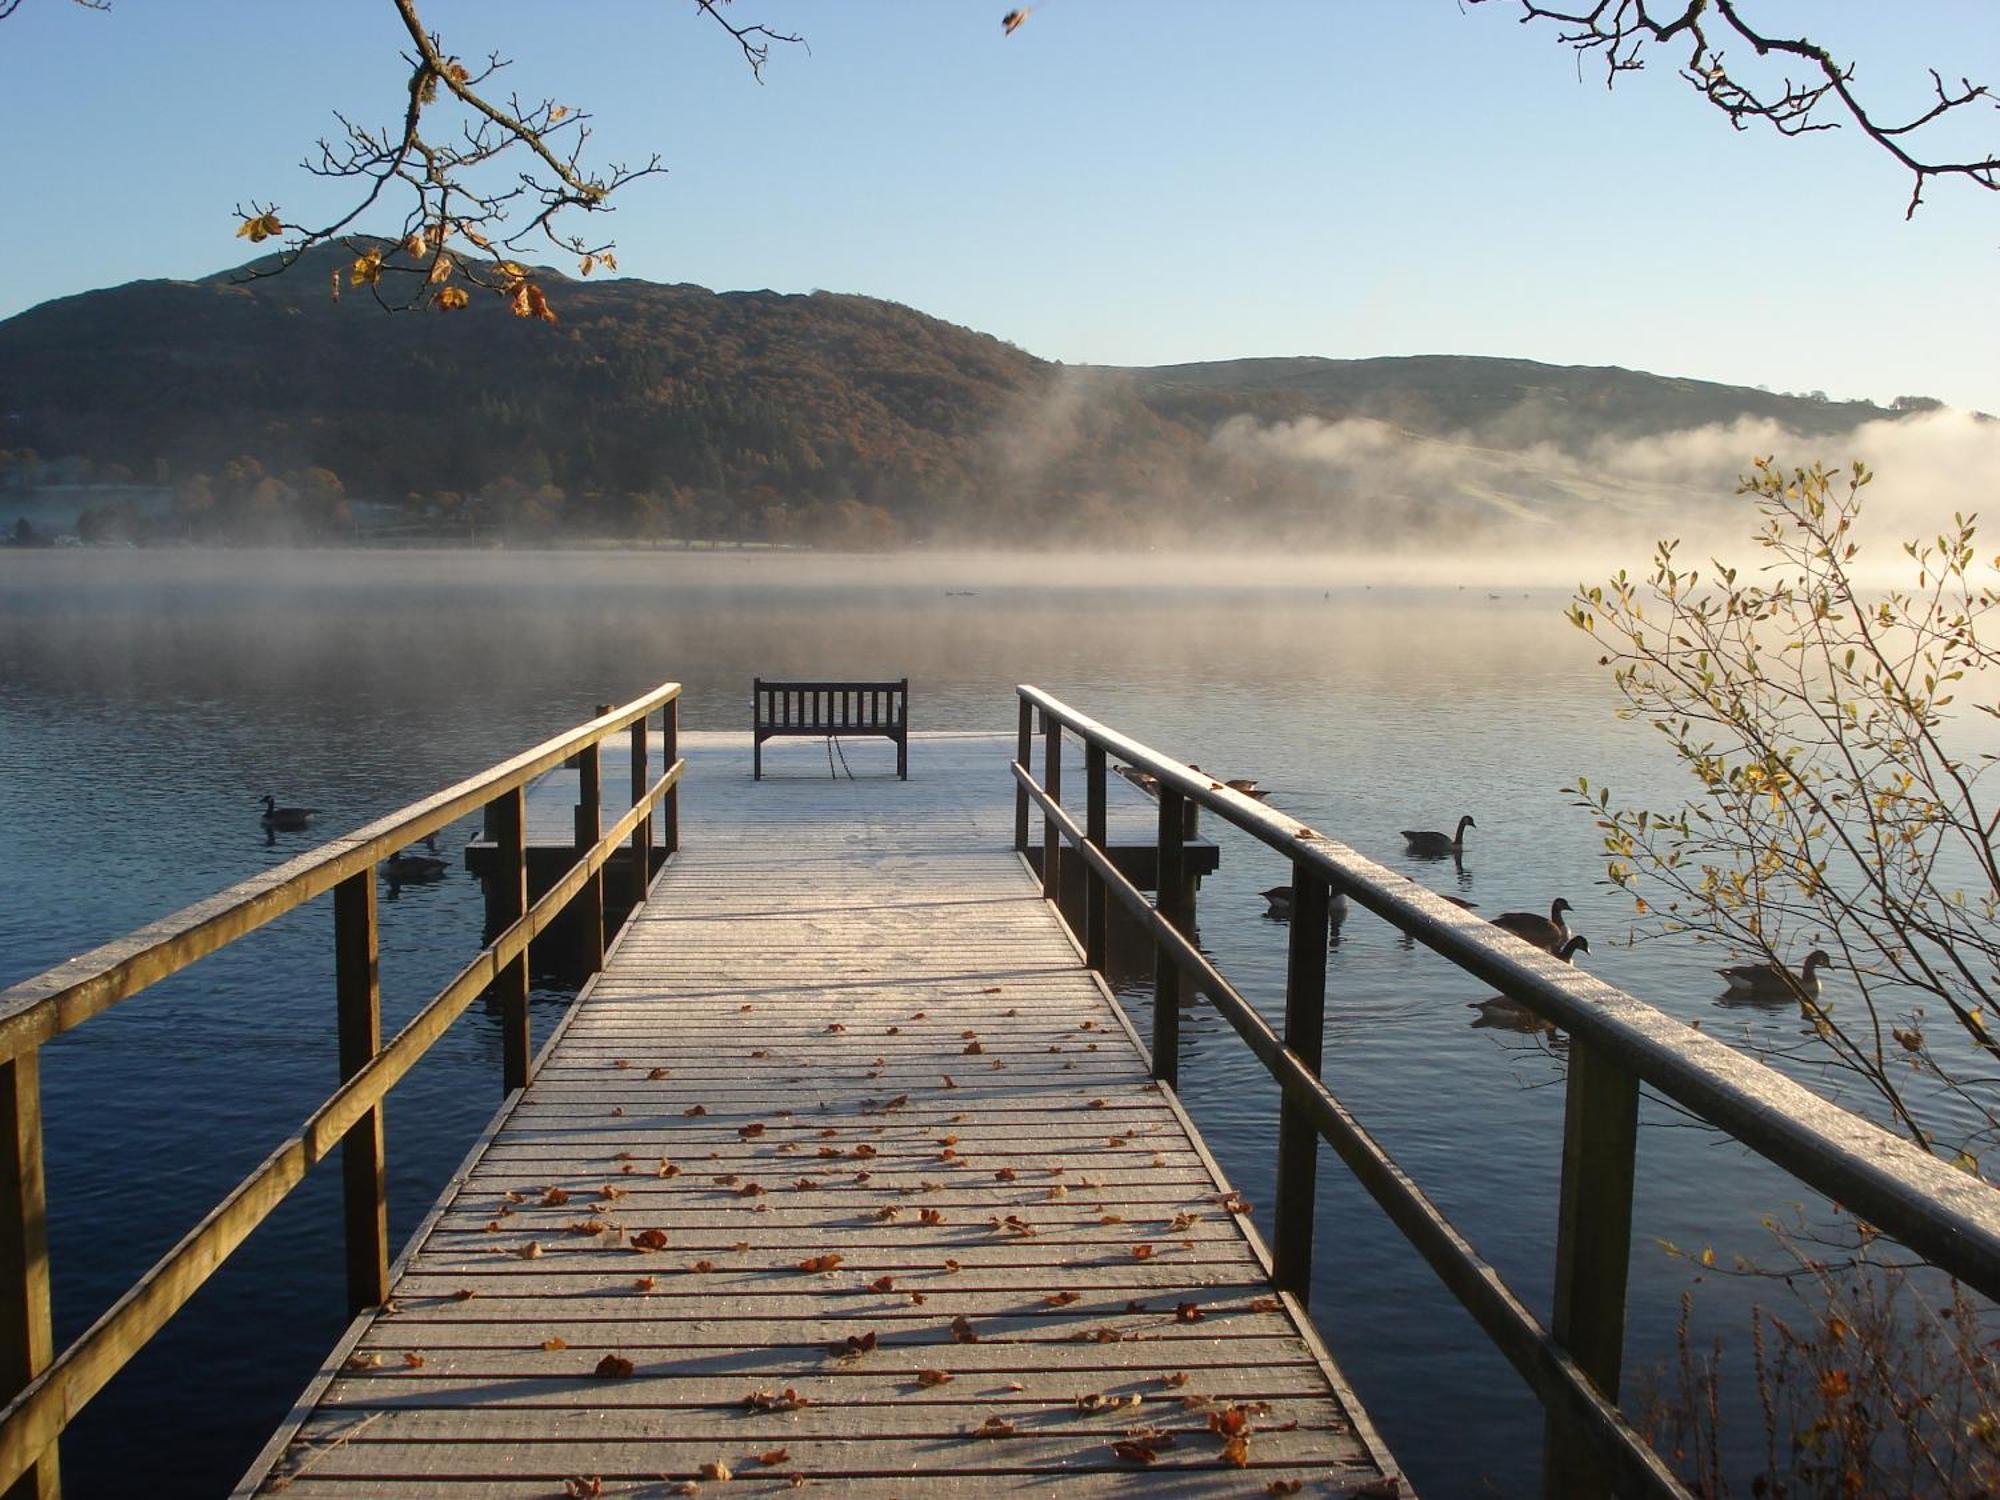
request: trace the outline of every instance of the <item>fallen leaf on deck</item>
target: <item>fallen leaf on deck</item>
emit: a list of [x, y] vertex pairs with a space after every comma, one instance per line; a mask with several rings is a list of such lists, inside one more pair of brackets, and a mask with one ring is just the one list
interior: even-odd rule
[[869, 1284], [871, 1290], [880, 1293], [886, 1293], [894, 1289], [894, 1277], [889, 1275], [884, 1275]]
[[844, 1258], [840, 1253], [831, 1252], [809, 1257], [797, 1263], [797, 1269], [808, 1274], [815, 1274], [832, 1270], [841, 1264]]
[[702, 1104], [693, 1104], [681, 1112], [686, 1117], [699, 1117], [704, 1116], [708, 1113]]
[[940, 1210], [926, 1207], [920, 1211], [920, 1219], [923, 1224], [930, 1225], [938, 1225], [944, 1223], [944, 1216]]
[[566, 1341], [559, 1337], [553, 1336], [541, 1342], [540, 1347], [544, 1352], [557, 1352], [568, 1348]]
[[976, 1438], [1003, 1438], [1015, 1436], [1017, 1430], [1014, 1424], [998, 1416], [990, 1416], [976, 1429], [970, 1435]]
[[1151, 1258], [1154, 1252], [1154, 1247], [1149, 1244], [1139, 1244], [1132, 1247], [1131, 1253], [1134, 1259], [1142, 1260]]
[[732, 1472], [724, 1461], [717, 1460], [704, 1463], [700, 1471], [701, 1478], [705, 1480], [726, 1482], [732, 1478]]
[[602, 1234], [610, 1227], [598, 1218], [579, 1221], [573, 1221], [567, 1227], [569, 1233], [582, 1236], [594, 1236]]
[[1198, 1303], [1190, 1301], [1184, 1301], [1177, 1304], [1176, 1311], [1176, 1321], [1183, 1323], [1192, 1323], [1203, 1320], [1204, 1314]]
[[542, 1254], [542, 1249], [538, 1242], [531, 1241], [516, 1249], [513, 1253], [517, 1258], [528, 1259], [539, 1258]]
[[597, 1376], [605, 1378], [624, 1378], [634, 1374], [635, 1366], [631, 1360], [616, 1354], [607, 1354], [597, 1364], [594, 1372]]
[[1154, 1449], [1142, 1443], [1129, 1440], [1118, 1440], [1110, 1445], [1113, 1452], [1118, 1458], [1131, 1462], [1149, 1465], [1155, 1462], [1157, 1455]]
[[421, 1368], [425, 1365], [426, 1361], [424, 1356], [413, 1351], [406, 1351], [403, 1356], [403, 1362], [407, 1368]]
[[560, 1206], [568, 1202], [570, 1196], [567, 1191], [559, 1187], [549, 1187], [541, 1199], [542, 1206]]
[[1070, 1305], [1081, 1300], [1081, 1294], [1073, 1291], [1064, 1290], [1049, 1294], [1043, 1300], [1045, 1305], [1058, 1308]]
[[953, 1318], [950, 1327], [950, 1332], [954, 1342], [963, 1344], [979, 1343], [979, 1337], [966, 1316], [961, 1314]]
[[951, 1374], [942, 1370], [934, 1369], [926, 1369], [918, 1372], [917, 1379], [920, 1385], [927, 1387], [933, 1387], [952, 1382], [955, 1377]]
[[715, 1263], [709, 1260], [703, 1259], [693, 1263], [688, 1268], [690, 1272], [703, 1274], [713, 1272], [716, 1268]]
[[635, 1250], [646, 1251], [657, 1251], [665, 1248], [668, 1243], [668, 1237], [665, 1231], [658, 1228], [650, 1228], [630, 1237], [630, 1243]]
[[663, 1067], [657, 1067], [650, 1069], [647, 1076], [649, 1081], [659, 1081], [667, 1079], [670, 1075], [669, 1070]]
[[351, 1370], [373, 1369], [382, 1367], [382, 1356], [377, 1352], [370, 1351], [351, 1354], [344, 1363], [344, 1367]]
[[739, 1137], [747, 1139], [763, 1135], [767, 1127], [762, 1122], [743, 1125], [738, 1130]]

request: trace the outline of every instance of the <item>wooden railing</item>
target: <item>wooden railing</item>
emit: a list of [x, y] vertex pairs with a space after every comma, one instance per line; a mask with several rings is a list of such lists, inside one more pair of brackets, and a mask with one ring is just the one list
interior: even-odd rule
[[[1618, 1408], [1640, 1084], [1644, 1083], [1753, 1149], [1989, 1299], [2000, 1299], [2000, 1193], [1697, 1030], [1546, 954], [1295, 820], [1026, 686], [1019, 688], [1015, 845], [1028, 849], [1031, 803], [1042, 811], [1042, 882], [1051, 900], [1061, 889], [1061, 861], [1080, 857], [1085, 867], [1082, 944], [1089, 964], [1103, 969], [1108, 901], [1115, 899], [1141, 923], [1156, 948], [1152, 1073], [1168, 1087], [1176, 1081], [1182, 985], [1206, 996], [1281, 1086], [1273, 1260], [1278, 1285], [1304, 1302], [1310, 1288], [1317, 1144], [1325, 1140], [1535, 1392], [1545, 1408], [1544, 1493], [1550, 1497], [1687, 1494]], [[1559, 1028], [1570, 1038], [1551, 1323], [1545, 1328], [1320, 1080], [1330, 894], [1337, 890]], [[1181, 869], [1183, 807], [1200, 805], [1289, 859], [1293, 890], [1283, 1038], [1193, 944], [1191, 891]], [[1158, 778], [1158, 906], [1118, 872], [1105, 848], [1107, 760], [1114, 759]], [[1061, 803], [1063, 730], [1078, 734], [1084, 747], [1085, 819], [1081, 827]], [[1031, 771], [1037, 715], [1044, 744], [1042, 780]]]
[[[349, 1309], [357, 1311], [384, 1301], [389, 1282], [382, 1100], [460, 1014], [485, 992], [498, 996], [503, 1034], [502, 1090], [525, 1088], [530, 1072], [529, 945], [573, 901], [581, 899], [585, 954], [603, 962], [604, 867], [617, 847], [630, 840], [633, 906], [643, 901], [655, 864], [678, 845], [678, 683], [668, 683], [458, 784], [0, 993], [0, 1394], [12, 1397], [0, 1415], [0, 1492], [12, 1497], [59, 1494], [57, 1440], [75, 1415], [191, 1297], [320, 1160], [341, 1147]], [[332, 891], [340, 1087], [72, 1344], [53, 1351], [38, 1081], [39, 1048], [51, 1039], [328, 891]], [[381, 1043], [376, 910], [377, 865], [385, 858], [482, 809], [503, 854], [504, 927], [386, 1046]], [[525, 791], [533, 778], [574, 759], [579, 767], [575, 862], [532, 906], [527, 901]], [[629, 729], [632, 807], [603, 830], [600, 790], [602, 741]], [[666, 744], [661, 775], [649, 780], [648, 720], [661, 713]], [[653, 831], [657, 808], [665, 837], [656, 848]]]

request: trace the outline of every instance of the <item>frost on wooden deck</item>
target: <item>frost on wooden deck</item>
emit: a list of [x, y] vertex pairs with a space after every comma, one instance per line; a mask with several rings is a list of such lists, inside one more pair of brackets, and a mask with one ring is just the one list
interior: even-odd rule
[[687, 735], [682, 847], [518, 1099], [450, 1190], [403, 1265], [390, 1310], [359, 1323], [302, 1402], [299, 1426], [245, 1490], [291, 1496], [665, 1494], [704, 1491], [726, 1471], [753, 1492], [807, 1485], [845, 1496], [1129, 1491], [1155, 1495], [1405, 1493], [1381, 1482], [1394, 1469], [1313, 1334], [1278, 1296], [1215, 1169], [1013, 852], [1007, 740], [992, 736], [913, 736], [911, 781], [869, 776], [868, 746], [848, 751], [858, 780], [831, 780], [809, 756], [767, 754], [767, 780], [752, 784], [746, 735]]

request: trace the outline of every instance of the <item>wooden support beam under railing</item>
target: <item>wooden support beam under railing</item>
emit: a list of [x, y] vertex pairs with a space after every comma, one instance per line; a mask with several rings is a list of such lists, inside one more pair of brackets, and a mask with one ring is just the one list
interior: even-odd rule
[[[334, 891], [336, 1000], [340, 1078], [344, 1084], [370, 1064], [381, 1048], [376, 872], [370, 870], [348, 877]], [[341, 1144], [348, 1307], [351, 1314], [382, 1303], [388, 1296], [389, 1277], [384, 1109], [378, 1102], [349, 1129]]]
[[[1330, 892], [1325, 876], [1304, 862], [1294, 861], [1283, 1043], [1317, 1076], [1322, 1067]], [[1305, 1304], [1309, 1296], [1313, 1252], [1318, 1132], [1301, 1101], [1289, 1092], [1281, 1097], [1277, 1150], [1277, 1179], [1274, 1228], [1274, 1280]]]
[[[1551, 1332], [1610, 1403], [1618, 1400], [1625, 1329], [1637, 1139], [1638, 1080], [1593, 1044], [1573, 1037], [1569, 1051]], [[1611, 1494], [1610, 1480], [1590, 1449], [1563, 1425], [1550, 1420], [1544, 1438], [1544, 1496], [1549, 1500], [1591, 1500]]]
[[[1158, 790], [1156, 866], [1156, 898], [1158, 915], [1179, 932], [1191, 931], [1191, 919], [1184, 900], [1190, 884], [1185, 876], [1185, 853], [1183, 799], [1177, 791], [1163, 786]], [[1181, 970], [1163, 950], [1156, 949], [1151, 1049], [1153, 1078], [1172, 1086], [1177, 1085], [1179, 1046], [1181, 988]]]
[[[1108, 900], [1102, 877], [1091, 867], [1084, 870], [1085, 936], [1084, 942], [1087, 966], [1101, 975], [1106, 971], [1108, 948]], [[1107, 757], [1101, 746], [1089, 745], [1086, 749], [1086, 829], [1089, 842], [1103, 850], [1108, 843], [1107, 776]]]
[[[1043, 715], [1044, 744], [1042, 785], [1051, 799], [1060, 805], [1062, 776], [1062, 726], [1052, 715]], [[1054, 816], [1044, 816], [1042, 883], [1044, 897], [1052, 903], [1058, 901], [1061, 889], [1062, 840]]]
[[[602, 742], [597, 740], [581, 751], [578, 770], [578, 801], [575, 811], [575, 846], [580, 856], [598, 842], [602, 827]], [[578, 955], [580, 970], [586, 974], [595, 974], [603, 965], [606, 945], [604, 880], [601, 872], [588, 881], [578, 901]], [[613, 711], [611, 705], [598, 705], [596, 712], [600, 717]]]
[[[499, 852], [498, 868], [489, 878], [488, 903], [498, 925], [504, 928], [519, 920], [528, 907], [525, 789], [515, 786], [489, 804], [486, 816]], [[493, 988], [501, 1014], [503, 1094], [523, 1088], [529, 1083], [532, 1049], [529, 1008], [530, 978], [530, 951], [526, 947], [502, 968]]]
[[[1033, 739], [1034, 709], [1026, 700], [1021, 699], [1018, 706], [1018, 725], [1015, 764], [1023, 771], [1031, 770]], [[1017, 851], [1025, 854], [1029, 847], [1029, 800], [1026, 788], [1017, 782], [1015, 804], [1014, 843]]]
[[[0, 1064], [0, 1399], [12, 1399], [51, 1363], [53, 1356], [51, 1287], [48, 1254], [39, 1082], [39, 1051], [33, 1049]], [[5, 1500], [54, 1500], [60, 1491], [58, 1453], [52, 1444], [17, 1483], [4, 1489]]]

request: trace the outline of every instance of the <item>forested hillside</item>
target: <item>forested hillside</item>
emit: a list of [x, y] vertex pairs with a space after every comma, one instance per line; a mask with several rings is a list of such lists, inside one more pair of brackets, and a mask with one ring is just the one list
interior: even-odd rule
[[[1579, 370], [1497, 359], [1254, 360], [1142, 370], [1070, 369], [894, 303], [842, 294], [785, 295], [543, 275], [560, 324], [510, 317], [498, 298], [476, 296], [463, 312], [384, 314], [359, 288], [329, 295], [349, 257], [322, 252], [279, 276], [245, 282], [240, 269], [195, 282], [147, 281], [50, 302], [0, 324], [0, 485], [130, 484], [161, 499], [146, 513], [98, 514], [96, 528], [141, 536], [260, 540], [403, 532], [447, 536], [689, 536], [873, 546], [936, 537], [984, 542], [1187, 538], [1223, 519], [1329, 536], [1394, 534], [1400, 520], [1349, 467], [1334, 478], [1240, 441], [1245, 425], [1366, 422], [1388, 447], [1442, 443], [1516, 452], [1764, 416], [1804, 433], [1831, 432], [1885, 411], [1616, 370]], [[1420, 495], [1428, 520], [1452, 497]]]

